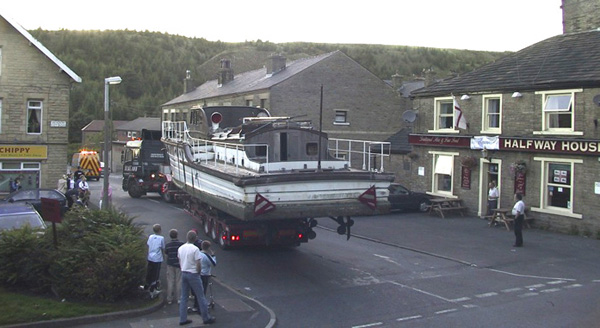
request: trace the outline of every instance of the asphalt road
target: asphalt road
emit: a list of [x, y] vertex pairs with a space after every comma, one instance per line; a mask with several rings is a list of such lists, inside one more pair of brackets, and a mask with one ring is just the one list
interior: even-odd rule
[[[297, 248], [254, 248], [226, 251], [216, 250], [219, 263], [214, 272], [220, 280], [262, 302], [276, 314], [278, 327], [567, 327], [596, 327], [600, 325], [600, 241], [536, 230], [524, 230], [525, 248], [511, 248], [515, 236], [501, 227], [488, 227], [485, 221], [472, 217], [454, 216], [448, 219], [417, 213], [397, 213], [389, 215], [357, 218], [349, 241], [335, 232], [335, 224], [330, 219], [320, 219], [316, 239]], [[165, 204], [156, 195], [133, 200], [120, 190], [118, 177], [112, 177], [115, 205], [122, 210], [136, 216], [136, 222], [145, 225], [146, 233], [151, 233], [152, 224], [161, 223], [165, 236], [173, 226], [183, 232], [201, 227], [177, 206]], [[92, 192], [100, 192], [102, 181], [91, 183]]]

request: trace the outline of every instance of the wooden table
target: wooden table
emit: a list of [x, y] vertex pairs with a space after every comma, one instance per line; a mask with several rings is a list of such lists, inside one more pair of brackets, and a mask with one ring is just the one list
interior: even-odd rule
[[[491, 209], [493, 213], [490, 219], [489, 226], [491, 227], [494, 223], [498, 222], [503, 223], [508, 231], [511, 231], [510, 226], [514, 221], [515, 217], [512, 214], [512, 208], [499, 208], [495, 209]], [[530, 228], [529, 221], [533, 219], [527, 217], [527, 209], [524, 215], [524, 225], [528, 228]]]
[[463, 204], [462, 199], [458, 198], [435, 198], [430, 200], [431, 205], [429, 211], [430, 214], [435, 211], [439, 213], [442, 218], [445, 218], [444, 212], [457, 211], [463, 216], [464, 216], [463, 210], [467, 209]]

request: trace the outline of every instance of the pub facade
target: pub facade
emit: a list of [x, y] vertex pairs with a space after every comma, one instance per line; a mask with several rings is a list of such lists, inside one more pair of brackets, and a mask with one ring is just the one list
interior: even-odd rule
[[[487, 215], [487, 195], [489, 182], [497, 183], [500, 192], [499, 207], [512, 208], [514, 193], [521, 193], [536, 227], [596, 237], [600, 236], [600, 111], [600, 49], [600, 32], [595, 27], [565, 23], [565, 33], [535, 44], [469, 73], [433, 84], [414, 92], [414, 103], [419, 113], [408, 142], [413, 146], [411, 173], [414, 189], [424, 190], [433, 195], [442, 197], [461, 198], [471, 213], [483, 217]], [[577, 10], [578, 3], [564, 0], [563, 10]]]

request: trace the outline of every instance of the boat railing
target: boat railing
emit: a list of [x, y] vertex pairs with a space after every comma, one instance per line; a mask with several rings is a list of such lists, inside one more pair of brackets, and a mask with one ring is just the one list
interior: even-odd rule
[[[269, 171], [269, 148], [267, 144], [242, 144], [196, 138], [190, 136], [186, 121], [178, 122], [163, 121], [163, 138], [178, 142], [187, 143], [192, 151], [192, 156], [202, 153], [207, 154], [211, 153], [215, 156], [197, 156], [199, 162], [206, 164], [210, 162], [216, 167], [220, 166], [224, 168], [231, 167], [235, 169], [236, 175], [241, 167], [258, 172], [264, 170], [267, 174]], [[264, 148], [264, 163], [259, 163], [248, 158], [246, 150], [251, 148]]]
[[[357, 140], [334, 138], [329, 138], [329, 145], [328, 149], [330, 153], [337, 158], [347, 160], [351, 167], [353, 163], [353, 156], [356, 163], [361, 166], [362, 170], [375, 171], [384, 172], [384, 159], [390, 157], [391, 146], [391, 142]], [[359, 159], [355, 159], [358, 155]], [[376, 168], [379, 164], [379, 169]]]

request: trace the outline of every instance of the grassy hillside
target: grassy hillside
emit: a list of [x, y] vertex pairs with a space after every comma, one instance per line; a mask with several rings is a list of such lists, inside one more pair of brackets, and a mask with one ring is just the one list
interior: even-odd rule
[[116, 31], [47, 31], [39, 29], [29, 32], [83, 79], [83, 83], [76, 85], [71, 94], [69, 135], [71, 143], [80, 141], [80, 129], [94, 119], [103, 119], [104, 78], [119, 75], [124, 79], [120, 85], [111, 87], [111, 113], [114, 120], [129, 120], [142, 116], [158, 116], [160, 105], [181, 94], [186, 70], [190, 70], [197, 84], [216, 78], [221, 58], [231, 59], [235, 74], [263, 67], [271, 53], [282, 53], [290, 60], [341, 50], [382, 79], [390, 79], [393, 74], [401, 74], [407, 79], [418, 76], [426, 69], [433, 69], [440, 78], [455, 73], [464, 73], [497, 59], [506, 53], [399, 46], [298, 43], [277, 44], [260, 41], [237, 43], [211, 42], [201, 38], [191, 38], [154, 32]]

